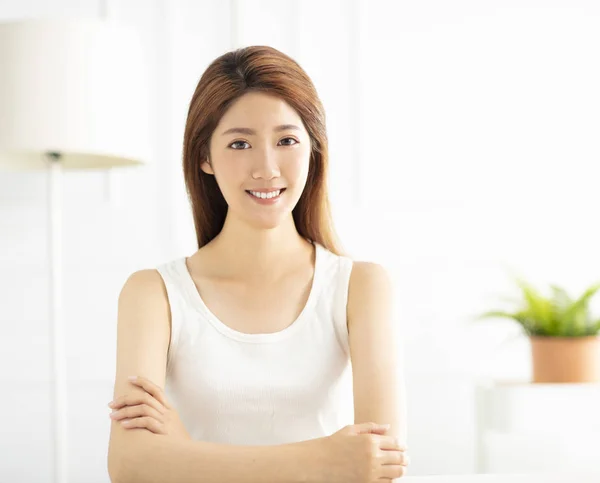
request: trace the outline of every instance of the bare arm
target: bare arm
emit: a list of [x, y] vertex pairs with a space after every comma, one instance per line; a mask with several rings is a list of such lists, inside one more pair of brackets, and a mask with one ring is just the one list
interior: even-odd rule
[[315, 441], [311, 441], [277, 446], [233, 446], [171, 438], [151, 433], [145, 430], [133, 430], [126, 437], [128, 447], [112, 470], [110, 479], [114, 483], [216, 483], [230, 482], [243, 483], [278, 483], [315, 482], [320, 481], [317, 475], [309, 469], [308, 464], [314, 451]]
[[[273, 446], [233, 446], [181, 439], [153, 433], [144, 429], [125, 430], [117, 421], [112, 421], [108, 455], [108, 470], [112, 483], [214, 483], [218, 482], [255, 483], [311, 482], [319, 480], [318, 475], [324, 467], [320, 442], [323, 438], [293, 444]], [[167, 354], [170, 337], [170, 311], [165, 287], [159, 274], [154, 270], [143, 270], [130, 275], [119, 296], [118, 309], [117, 363], [114, 394], [115, 398], [138, 391], [143, 394], [143, 389], [130, 385], [126, 379], [131, 375], [145, 376], [160, 386], [165, 387]]]
[[398, 437], [402, 443], [406, 444], [406, 414], [404, 392], [404, 375], [400, 370], [396, 331], [393, 322], [393, 307], [392, 284], [386, 270], [380, 265], [373, 263], [355, 262], [350, 280], [348, 303], [348, 321], [350, 350], [353, 372], [355, 424], [371, 421], [381, 424], [391, 424], [388, 434]]

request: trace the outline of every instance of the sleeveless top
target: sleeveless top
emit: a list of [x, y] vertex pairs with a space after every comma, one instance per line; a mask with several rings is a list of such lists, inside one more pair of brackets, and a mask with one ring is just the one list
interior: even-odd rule
[[308, 299], [301, 313], [291, 325], [278, 332], [253, 334], [239, 332], [222, 323], [204, 303], [187, 268], [185, 256], [156, 267], [164, 281], [171, 311], [171, 337], [168, 354], [165, 392], [168, 400], [175, 408], [192, 439], [217, 443], [241, 445], [271, 445], [297, 442], [330, 435], [353, 422], [352, 372], [350, 363], [346, 311], [352, 259], [336, 255], [315, 242], [316, 257], [313, 280]]

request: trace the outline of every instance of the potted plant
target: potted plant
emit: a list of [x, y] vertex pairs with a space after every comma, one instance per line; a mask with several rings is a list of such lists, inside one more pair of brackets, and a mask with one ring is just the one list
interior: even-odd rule
[[546, 297], [520, 278], [516, 276], [516, 281], [522, 293], [522, 299], [518, 307], [512, 312], [495, 310], [483, 313], [476, 318], [500, 317], [509, 318], [519, 323], [530, 340], [534, 383], [600, 382], [600, 318], [593, 318], [589, 309], [589, 301], [600, 288], [600, 284], [593, 285], [578, 298], [573, 300], [563, 288], [550, 284], [551, 295]]

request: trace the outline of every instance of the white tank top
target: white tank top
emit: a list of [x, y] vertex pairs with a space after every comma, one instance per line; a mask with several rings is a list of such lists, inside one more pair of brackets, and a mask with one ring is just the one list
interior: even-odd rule
[[174, 406], [192, 439], [218, 443], [241, 445], [273, 445], [301, 441], [330, 435], [353, 421], [352, 371], [350, 364], [346, 315], [349, 279], [352, 267], [352, 259], [334, 254], [316, 242], [316, 257], [314, 277], [307, 303], [294, 323], [277, 333], [250, 334], [237, 331], [222, 323], [204, 303], [182, 257], [156, 267], [165, 283], [171, 311], [171, 330], [165, 390], [168, 399]]

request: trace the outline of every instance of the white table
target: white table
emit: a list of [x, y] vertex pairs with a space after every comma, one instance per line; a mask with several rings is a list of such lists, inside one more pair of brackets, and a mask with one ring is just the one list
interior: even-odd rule
[[[526, 381], [480, 379], [476, 388], [476, 472], [480, 474], [512, 474], [592, 472], [600, 471], [600, 384], [532, 384]], [[600, 483], [600, 477], [595, 482]]]
[[600, 483], [600, 472], [595, 474], [585, 473], [568, 473], [551, 475], [541, 474], [505, 474], [501, 475], [481, 474], [474, 475], [430, 476], [408, 476], [395, 480], [395, 483]]

